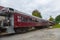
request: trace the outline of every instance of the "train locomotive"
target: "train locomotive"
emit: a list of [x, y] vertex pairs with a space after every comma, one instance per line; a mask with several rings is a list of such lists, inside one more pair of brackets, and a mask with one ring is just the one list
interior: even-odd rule
[[47, 27], [50, 27], [48, 26], [53, 25], [47, 20], [43, 20], [45, 19], [39, 18], [34, 16], [28, 15], [22, 12], [20, 12], [12, 8], [0, 6], [0, 33], [9, 33], [7, 34], [14, 33], [18, 33], [27, 31], [35, 28], [36, 29]]

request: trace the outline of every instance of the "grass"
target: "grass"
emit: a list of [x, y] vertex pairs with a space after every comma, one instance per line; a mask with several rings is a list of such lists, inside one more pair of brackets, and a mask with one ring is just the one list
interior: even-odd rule
[[57, 24], [52, 27], [54, 28], [60, 28], [60, 24]]

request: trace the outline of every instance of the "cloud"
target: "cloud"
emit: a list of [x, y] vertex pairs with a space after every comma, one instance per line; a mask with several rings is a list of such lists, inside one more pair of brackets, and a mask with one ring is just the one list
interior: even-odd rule
[[32, 11], [35, 9], [39, 10], [41, 13], [44, 19], [45, 18], [46, 19], [47, 18], [48, 19], [50, 15], [51, 17], [51, 14], [54, 18], [58, 15], [60, 14], [60, 8], [59, 3], [60, 5], [60, 0], [12, 0], [14, 1], [10, 0], [0, 0], [1, 1], [0, 5], [8, 7], [11, 7], [20, 11], [27, 13], [31, 15]]

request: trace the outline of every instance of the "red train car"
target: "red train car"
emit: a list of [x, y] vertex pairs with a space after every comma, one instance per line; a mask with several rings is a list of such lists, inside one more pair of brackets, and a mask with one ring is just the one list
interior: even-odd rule
[[48, 27], [49, 26], [49, 22], [48, 21], [34, 16], [28, 15], [22, 12], [20, 12], [11, 8], [5, 7], [0, 6], [0, 34], [1, 32], [10, 33], [16, 33], [17, 32], [18, 33], [30, 30], [30, 29], [37, 28]]

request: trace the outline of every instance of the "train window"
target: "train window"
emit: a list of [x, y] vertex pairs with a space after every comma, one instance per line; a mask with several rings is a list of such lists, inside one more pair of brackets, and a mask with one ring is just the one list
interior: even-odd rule
[[36, 19], [35, 22], [38, 22]]
[[18, 16], [18, 21], [23, 22], [27, 22], [27, 18], [26, 18], [22, 16]]
[[29, 18], [29, 22], [32, 22], [32, 18]]
[[29, 21], [32, 22], [38, 22], [38, 21], [32, 18], [29, 18]]
[[32, 18], [32, 21], [35, 22], [35, 20], [36, 19]]
[[29, 20], [27, 18], [23, 17], [22, 18], [22, 22], [27, 22]]
[[18, 22], [22, 22], [21, 21], [22, 16], [17, 16], [18, 18]]
[[22, 16], [18, 16], [18, 18], [22, 18]]
[[32, 18], [30, 18], [30, 21], [32, 21]]
[[24, 19], [26, 18], [22, 17], [21, 16], [21, 21], [24, 22], [26, 21]]
[[9, 10], [14, 11], [14, 9], [10, 8], [9, 9]]

